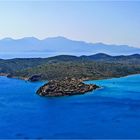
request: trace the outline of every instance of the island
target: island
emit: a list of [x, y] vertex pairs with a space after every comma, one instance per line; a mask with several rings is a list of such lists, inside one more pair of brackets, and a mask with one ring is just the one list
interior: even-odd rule
[[50, 80], [49, 82], [42, 86], [37, 90], [37, 94], [39, 94], [41, 96], [55, 97], [60, 96], [69, 96], [83, 94], [88, 93], [88, 92], [99, 88], [100, 87], [94, 84], [88, 84], [82, 83], [84, 82], [80, 79], [72, 78], [66, 78], [62, 80]]

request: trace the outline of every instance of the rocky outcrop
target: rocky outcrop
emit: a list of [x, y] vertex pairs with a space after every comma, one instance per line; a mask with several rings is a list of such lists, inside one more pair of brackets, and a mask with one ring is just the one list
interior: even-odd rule
[[67, 78], [63, 80], [52, 80], [50, 81], [46, 84], [41, 87], [37, 90], [37, 94], [39, 94], [41, 96], [68, 96], [80, 94], [85, 94], [85, 93], [96, 89], [100, 87], [99, 86], [91, 84], [86, 84], [81, 81], [83, 80], [79, 80], [74, 78]]
[[31, 76], [28, 80], [28, 81], [35, 82], [41, 80], [42, 75], [35, 75]]

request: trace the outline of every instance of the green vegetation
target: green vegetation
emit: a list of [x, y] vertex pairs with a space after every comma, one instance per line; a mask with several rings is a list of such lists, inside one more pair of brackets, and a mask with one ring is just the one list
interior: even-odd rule
[[80, 56], [82, 57], [71, 56], [65, 55], [47, 58], [36, 58], [22, 59], [0, 60], [0, 71], [1, 75], [3, 74], [7, 74], [12, 77], [27, 78], [29, 78], [35, 75], [39, 75], [39, 80], [63, 79], [66, 77], [71, 78], [76, 77], [74, 78], [87, 79], [99, 79], [113, 77], [118, 77], [127, 75], [140, 73], [140, 55], [122, 56], [117, 56], [115, 57], [104, 54], [95, 54], [97, 55], [87, 56]]

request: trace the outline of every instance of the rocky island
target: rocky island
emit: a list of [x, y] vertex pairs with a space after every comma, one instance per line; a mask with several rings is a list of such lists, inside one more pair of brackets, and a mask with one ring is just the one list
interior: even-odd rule
[[47, 83], [41, 87], [37, 90], [37, 94], [39, 94], [41, 96], [47, 96], [51, 97], [62, 96], [68, 96], [75, 95], [84, 94], [88, 92], [96, 89], [100, 87], [99, 86], [91, 84], [87, 84], [83, 83], [83, 81], [78, 79], [72, 78], [67, 78], [63, 80], [51, 80]]

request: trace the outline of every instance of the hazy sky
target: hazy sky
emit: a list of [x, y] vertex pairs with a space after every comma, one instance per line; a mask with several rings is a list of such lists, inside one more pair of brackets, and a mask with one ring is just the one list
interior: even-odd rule
[[0, 38], [9, 37], [16, 38], [20, 38], [29, 36], [33, 36], [42, 39], [48, 37], [59, 36], [63, 36], [67, 37], [71, 39], [79, 40], [83, 40], [89, 42], [102, 42], [110, 44], [125, 44], [132, 45], [136, 47], [140, 47], [140, 2], [137, 1], [133, 2], [129, 1], [125, 2], [118, 1], [117, 3], [112, 1], [108, 2], [99, 1], [101, 2], [93, 1], [87, 1], [89, 2], [81, 1], [36, 1], [28, 1], [30, 0], [22, 1], [10, 1], [0, 1]]

